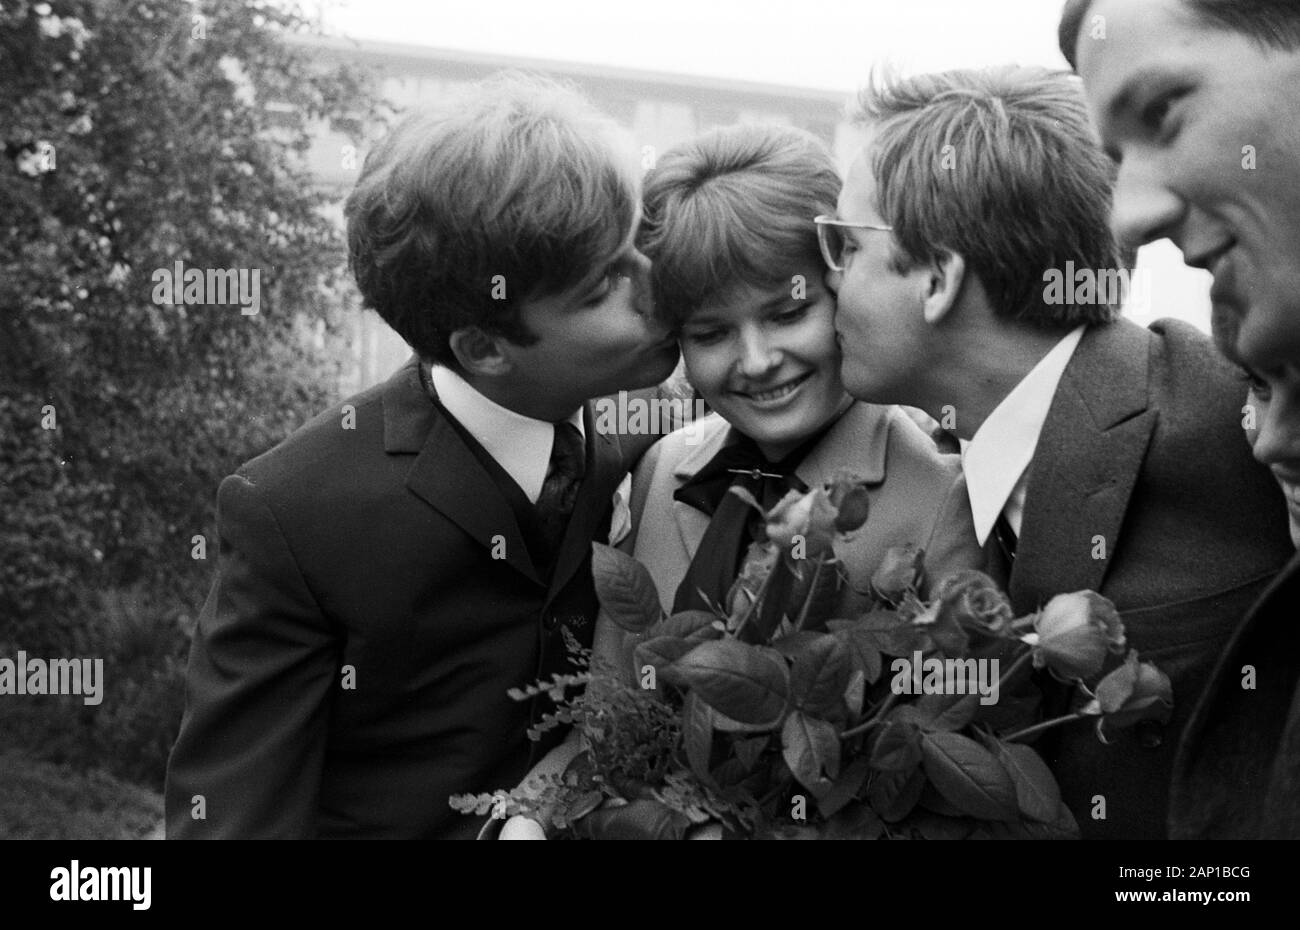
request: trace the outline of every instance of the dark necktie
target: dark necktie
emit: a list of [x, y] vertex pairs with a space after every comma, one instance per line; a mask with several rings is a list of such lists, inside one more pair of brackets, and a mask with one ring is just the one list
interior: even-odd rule
[[1018, 538], [1003, 510], [999, 515], [993, 527], [993, 533], [1004, 555], [1010, 564], [1014, 564], [1018, 542]]
[[1000, 512], [985, 544], [986, 562], [986, 573], [1005, 590], [1009, 588], [1010, 580], [1015, 563], [1018, 538], [1011, 526], [1004, 512]]
[[566, 421], [554, 424], [555, 435], [545, 479], [535, 506], [543, 545], [548, 562], [553, 563], [561, 545], [585, 470], [585, 446], [581, 432], [572, 422]]
[[711, 604], [723, 606], [750, 544], [765, 537], [764, 517], [738, 496], [727, 492], [734, 486], [750, 491], [767, 512], [791, 490], [806, 491], [806, 485], [793, 473], [806, 454], [822, 438], [821, 432], [778, 463], [769, 462], [751, 439], [744, 437], [723, 449], [673, 495], [676, 500], [686, 503], [712, 517], [688, 570], [675, 595], [673, 613], [693, 609], [710, 610]]

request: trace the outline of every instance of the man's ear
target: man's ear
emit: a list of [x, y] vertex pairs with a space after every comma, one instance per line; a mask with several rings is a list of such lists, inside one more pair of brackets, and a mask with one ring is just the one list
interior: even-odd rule
[[965, 280], [966, 267], [964, 259], [960, 254], [953, 252], [943, 252], [932, 262], [926, 285], [923, 310], [924, 318], [928, 324], [935, 325], [945, 318], [958, 303]]
[[502, 348], [500, 344], [502, 337], [490, 334], [475, 325], [459, 329], [452, 333], [448, 340], [450, 349], [463, 370], [469, 374], [491, 377], [497, 377], [509, 373], [513, 366], [511, 358]]

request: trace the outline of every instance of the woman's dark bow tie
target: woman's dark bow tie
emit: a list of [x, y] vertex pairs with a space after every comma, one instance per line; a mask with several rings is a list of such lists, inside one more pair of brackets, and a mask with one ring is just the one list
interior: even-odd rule
[[765, 509], [769, 510], [791, 490], [806, 491], [808, 487], [793, 473], [808, 450], [819, 439], [819, 435], [775, 464], [766, 458], [752, 439], [742, 436], [735, 442], [723, 448], [703, 467], [674, 493], [674, 498], [712, 517], [731, 486], [738, 485], [750, 491]]

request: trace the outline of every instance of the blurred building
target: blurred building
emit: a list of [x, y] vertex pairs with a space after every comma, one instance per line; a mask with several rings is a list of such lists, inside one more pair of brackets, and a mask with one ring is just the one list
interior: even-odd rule
[[[542, 73], [577, 86], [594, 104], [631, 131], [644, 156], [648, 158], [713, 127], [740, 122], [763, 121], [793, 125], [810, 131], [830, 145], [841, 165], [847, 164], [853, 137], [843, 114], [848, 93], [573, 63], [380, 42], [293, 35], [291, 43], [322, 62], [344, 61], [376, 70], [382, 75], [382, 93], [398, 111], [432, 100], [454, 87], [509, 68]], [[345, 393], [375, 384], [408, 358], [411, 350], [374, 313], [357, 311], [352, 368], [341, 387]], [[311, 168], [326, 189], [335, 193], [340, 224], [342, 204], [366, 155], [345, 138], [322, 127], [309, 154]]]

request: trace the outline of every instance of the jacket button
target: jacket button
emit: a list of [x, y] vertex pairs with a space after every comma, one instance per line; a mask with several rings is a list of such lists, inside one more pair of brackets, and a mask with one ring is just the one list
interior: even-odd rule
[[552, 613], [545, 616], [543, 622], [544, 628], [549, 631], [555, 631], [560, 624], [559, 617], [555, 614]]

